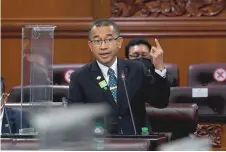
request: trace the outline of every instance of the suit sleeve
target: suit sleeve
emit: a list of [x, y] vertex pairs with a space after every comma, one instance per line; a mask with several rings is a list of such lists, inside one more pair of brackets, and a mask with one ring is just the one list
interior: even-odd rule
[[84, 103], [85, 99], [84, 101], [84, 95], [82, 87], [79, 82], [78, 77], [78, 73], [74, 72], [71, 75], [69, 87], [69, 104], [74, 103]]
[[155, 68], [151, 61], [152, 60], [148, 60], [144, 59], [146, 60], [140, 60], [143, 74], [143, 95], [146, 101], [153, 106], [157, 108], [164, 108], [168, 106], [170, 93], [170, 83], [168, 79], [166, 78], [161, 77], [160, 75], [155, 72]]
[[179, 86], [179, 85], [176, 79], [172, 74], [167, 71], [166, 77], [168, 80], [170, 84], [170, 87], [174, 87]]

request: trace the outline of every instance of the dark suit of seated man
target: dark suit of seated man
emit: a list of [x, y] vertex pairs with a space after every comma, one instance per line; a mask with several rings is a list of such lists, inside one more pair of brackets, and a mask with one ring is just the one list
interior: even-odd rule
[[[0, 110], [2, 111], [1, 114], [1, 118], [0, 120], [2, 120], [1, 124], [2, 128], [1, 126], [1, 132], [2, 134], [7, 133], [13, 133], [11, 134], [19, 133], [20, 126], [21, 122], [20, 123], [21, 119], [21, 115], [19, 114], [21, 114], [19, 110], [14, 109], [6, 107], [5, 108], [4, 110]], [[29, 124], [27, 119], [27, 115], [24, 113], [22, 115], [22, 124], [23, 122], [22, 128], [29, 128]], [[7, 117], [8, 115], [8, 120], [7, 122]], [[11, 132], [10, 130], [11, 128]], [[7, 112], [7, 115], [6, 114]]]
[[[107, 19], [101, 19], [94, 21], [89, 32], [89, 47], [96, 59], [96, 60], [92, 62], [71, 74], [71, 79], [69, 87], [69, 99], [74, 103], [107, 103], [111, 108], [111, 117], [106, 118], [107, 124], [115, 124], [107, 127], [107, 131], [111, 134], [127, 134], [133, 135], [136, 131], [139, 135], [141, 132], [141, 128], [147, 126], [147, 120], [145, 106], [146, 101], [152, 105], [159, 108], [164, 108], [168, 105], [170, 92], [169, 82], [165, 78], [163, 58], [163, 50], [156, 39], [157, 47], [154, 51], [150, 53], [153, 57], [155, 59], [153, 63], [149, 60], [131, 61], [133, 60], [123, 60], [117, 57], [117, 53], [121, 47], [123, 39], [120, 36], [119, 28], [115, 23]], [[136, 129], [134, 130], [125, 89], [126, 86], [127, 89]], [[145, 68], [144, 64], [149, 66], [150, 71]], [[124, 84], [123, 78], [125, 77], [125, 87]], [[159, 75], [156, 71], [160, 73]]]
[[[2, 100], [0, 100], [1, 109], [0, 110], [0, 128], [1, 134], [7, 133], [11, 133], [16, 134], [14, 133], [19, 133], [20, 126], [21, 120], [21, 112], [18, 110], [10, 108], [4, 106], [4, 99], [7, 98], [7, 95], [1, 92], [5, 92], [5, 85], [4, 80], [1, 76], [1, 91], [0, 91], [2, 98]], [[22, 120], [23, 124], [22, 127], [25, 128], [29, 128], [29, 124], [28, 121], [27, 116], [23, 111], [22, 116]]]
[[[125, 56], [126, 58], [131, 60], [135, 59], [144, 58], [151, 59], [151, 56], [149, 54], [152, 48], [151, 44], [147, 41], [145, 39], [139, 38], [135, 38], [131, 40], [130, 40], [126, 46], [125, 49]], [[167, 72], [166, 77], [170, 83], [170, 87], [174, 87], [178, 86], [178, 84], [176, 79], [171, 73]]]

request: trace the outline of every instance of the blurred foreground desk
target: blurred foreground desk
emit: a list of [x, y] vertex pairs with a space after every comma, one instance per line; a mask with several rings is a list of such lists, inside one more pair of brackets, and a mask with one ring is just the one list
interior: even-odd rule
[[153, 134], [146, 136], [136, 135], [138, 136], [130, 135], [119, 135], [109, 136], [106, 138], [115, 139], [119, 139], [117, 140], [124, 139], [145, 139], [149, 141], [150, 145], [149, 150], [156, 150], [156, 148], [160, 145], [169, 141], [168, 137], [167, 135], [162, 133], [159, 134], [155, 133], [157, 134]]
[[[158, 146], [163, 143], [168, 141], [167, 137], [163, 134], [155, 134], [157, 135], [141, 136], [125, 136], [107, 136], [104, 140], [105, 145], [103, 150], [108, 151], [141, 151], [156, 150], [157, 146]], [[39, 139], [35, 138], [27, 138], [18, 135], [13, 137], [2, 136], [1, 141], [1, 150], [45, 150], [47, 149], [43, 148], [41, 143]], [[77, 142], [73, 142], [71, 141], [69, 142], [56, 143], [55, 147], [46, 150], [75, 150], [73, 151], [82, 150], [95, 150], [93, 147], [93, 143], [86, 141], [81, 142], [81, 141]]]

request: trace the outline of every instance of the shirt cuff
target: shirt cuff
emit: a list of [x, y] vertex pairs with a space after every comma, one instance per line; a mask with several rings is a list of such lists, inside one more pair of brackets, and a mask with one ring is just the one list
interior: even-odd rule
[[161, 77], [166, 78], [166, 74], [167, 70], [165, 69], [161, 71], [156, 69], [155, 68], [155, 72], [161, 76]]

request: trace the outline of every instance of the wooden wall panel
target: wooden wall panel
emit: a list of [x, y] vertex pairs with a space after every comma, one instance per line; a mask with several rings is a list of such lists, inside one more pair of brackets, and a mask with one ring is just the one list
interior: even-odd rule
[[94, 19], [97, 18], [103, 18], [110, 17], [111, 15], [111, 0], [92, 0], [93, 3], [92, 8], [93, 12], [92, 16]]
[[20, 79], [21, 55], [20, 57], [21, 51], [20, 52], [21, 44], [21, 40], [19, 39], [1, 39], [2, 50], [1, 51], [1, 75], [4, 77], [6, 85], [6, 91], [7, 91], [12, 87], [16, 85], [20, 85]]
[[54, 48], [55, 46], [54, 55], [54, 63], [58, 64], [63, 63], [87, 63], [91, 61], [92, 59], [92, 54], [88, 46], [88, 39], [86, 38], [80, 38], [78, 39], [57, 39], [56, 38]]
[[1, 1], [2, 5], [2, 18], [38, 18], [65, 17], [88, 17], [92, 16], [92, 0], [3, 0]]

